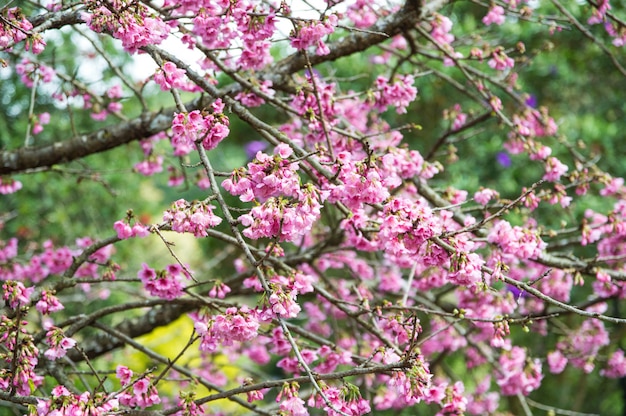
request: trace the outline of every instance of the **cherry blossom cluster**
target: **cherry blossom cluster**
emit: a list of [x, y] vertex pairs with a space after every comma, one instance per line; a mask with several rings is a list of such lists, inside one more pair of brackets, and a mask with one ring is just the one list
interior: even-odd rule
[[507, 55], [502, 47], [497, 47], [492, 51], [491, 58], [488, 62], [489, 66], [495, 70], [502, 71], [513, 68], [515, 63], [513, 59], [508, 56]]
[[[276, 316], [287, 318], [293, 318], [297, 316], [301, 310], [300, 306], [297, 302], [297, 295], [313, 292], [313, 284], [316, 280], [315, 276], [297, 271], [286, 276], [275, 273], [272, 274], [268, 281], [269, 294], [265, 293], [266, 298], [267, 298], [262, 311], [262, 315], [270, 319]], [[244, 281], [244, 286], [252, 288], [258, 292], [262, 292], [265, 290], [257, 276], [252, 276]]]
[[154, 44], [160, 44], [168, 35], [171, 28], [156, 15], [151, 15], [148, 9], [142, 4], [138, 4], [125, 0], [115, 0], [109, 3], [98, 0], [90, 0], [85, 4], [90, 13], [86, 13], [83, 17], [90, 28], [96, 33], [107, 32], [117, 39], [121, 40], [123, 48], [130, 53], [134, 53], [144, 46]]
[[196, 331], [201, 338], [200, 349], [202, 351], [215, 352], [219, 346], [229, 346], [234, 344], [234, 342], [242, 342], [249, 341], [257, 337], [261, 322], [258, 312], [244, 306], [240, 308], [229, 308], [225, 310], [223, 314], [209, 314], [197, 313], [190, 315], [194, 321], [194, 327]]
[[[39, 283], [52, 275], [61, 275], [71, 267], [74, 257], [79, 255], [93, 244], [93, 240], [89, 238], [76, 239], [76, 250], [66, 246], [60, 247], [55, 247], [52, 241], [44, 241], [42, 253], [33, 253], [27, 263], [18, 259], [18, 240], [14, 238], [6, 242], [0, 241], [0, 280], [6, 281], [5, 296], [17, 305], [23, 302], [22, 306], [29, 306], [25, 299], [32, 294], [34, 288], [25, 288], [23, 282]], [[87, 277], [96, 278], [100, 276], [100, 266], [107, 266], [106, 274], [113, 279], [116, 266], [108, 263], [110, 258], [114, 251], [114, 247], [109, 245], [101, 248], [89, 255], [89, 262], [80, 266], [74, 274], [78, 277]], [[37, 309], [44, 314], [61, 310], [62, 306], [52, 291], [42, 290], [41, 297], [37, 303]]]
[[455, 36], [451, 33], [450, 33], [453, 27], [453, 22], [446, 16], [436, 13], [431, 23], [431, 35], [435, 41], [441, 45], [451, 47], [450, 44], [455, 40]]
[[39, 387], [42, 383], [44, 378], [36, 373], [35, 370], [39, 362], [39, 350], [35, 345], [33, 336], [27, 331], [26, 326], [28, 322], [22, 319], [19, 315], [13, 318], [10, 318], [4, 314], [0, 316], [0, 344], [2, 347], [0, 350], [0, 359], [4, 363], [0, 371], [0, 388], [4, 391], [13, 391], [20, 395], [28, 395], [32, 394], [35, 388]]
[[184, 283], [189, 277], [187, 271], [177, 264], [172, 264], [161, 270], [157, 270], [150, 268], [146, 263], [142, 263], [142, 269], [138, 271], [137, 276], [141, 281], [146, 291], [152, 296], [170, 300], [180, 297], [183, 293]]
[[3, 298], [5, 302], [9, 307], [13, 309], [17, 309], [23, 307], [28, 307], [30, 304], [30, 297], [34, 291], [34, 287], [26, 288], [21, 282], [8, 280], [4, 283], [2, 287], [3, 291]]
[[173, 203], [171, 208], [163, 213], [163, 220], [170, 226], [172, 231], [183, 233], [188, 232], [197, 237], [207, 237], [207, 229], [215, 227], [222, 222], [222, 218], [213, 213], [214, 206], [202, 201], [195, 201], [189, 202], [181, 198]]
[[66, 337], [62, 329], [57, 327], [51, 327], [46, 334], [46, 341], [50, 348], [44, 352], [45, 357], [51, 360], [56, 360], [63, 357], [67, 354], [67, 350], [72, 349], [76, 344], [76, 340]]
[[31, 406], [29, 412], [29, 416], [58, 416], [70, 414], [84, 415], [103, 416], [119, 409], [119, 401], [101, 392], [94, 393], [93, 395], [87, 391], [78, 395], [71, 392], [64, 386], [58, 385], [53, 388], [50, 399], [46, 400], [38, 399], [37, 406]]
[[14, 193], [20, 190], [23, 186], [21, 182], [10, 177], [4, 177], [0, 176], [0, 194], [5, 195]]
[[298, 25], [292, 35], [291, 44], [295, 49], [305, 50], [311, 46], [316, 46], [316, 53], [319, 55], [327, 55], [330, 51], [322, 39], [326, 36], [334, 32], [338, 19], [335, 14], [329, 14], [324, 20], [319, 22], [311, 21]]
[[255, 200], [262, 203], [273, 197], [284, 196], [295, 197], [300, 187], [300, 179], [298, 175], [299, 163], [289, 159], [294, 152], [288, 145], [280, 144], [274, 150], [274, 157], [260, 151], [256, 153], [254, 160], [247, 165], [247, 169], [243, 168], [233, 171], [230, 177], [222, 181], [222, 187], [231, 194], [239, 196], [241, 201], [248, 202]]
[[242, 233], [250, 239], [271, 238], [276, 238], [280, 241], [287, 241], [294, 242], [308, 233], [320, 218], [322, 205], [325, 195], [314, 189], [306, 188], [299, 192], [294, 200], [281, 197], [272, 197], [260, 205], [253, 207], [248, 214], [241, 215], [239, 219], [240, 223], [247, 228]]
[[248, 168], [234, 171], [229, 179], [223, 180], [222, 187], [233, 195], [239, 195], [242, 201], [247, 202], [255, 200], [261, 204], [251, 208], [250, 213], [239, 216], [240, 223], [247, 227], [243, 232], [245, 236], [253, 239], [277, 237], [281, 241], [294, 241], [309, 232], [320, 216], [322, 204], [329, 193], [312, 187], [300, 185], [300, 178], [297, 173], [299, 168], [298, 163], [288, 160], [293, 151], [288, 145], [280, 145], [276, 147], [274, 158], [262, 152], [258, 152], [254, 161], [248, 164]]
[[487, 27], [492, 24], [501, 25], [505, 22], [505, 15], [504, 8], [498, 5], [494, 5], [496, 6], [491, 7], [488, 12], [482, 20], [482, 21]]
[[194, 110], [188, 113], [179, 113], [175, 114], [172, 124], [172, 146], [174, 147], [176, 155], [184, 155], [189, 153], [194, 147], [195, 142], [201, 142], [203, 147], [207, 150], [215, 148], [229, 133], [229, 118], [223, 114], [224, 106], [223, 102], [218, 99], [212, 105], [212, 113], [205, 111]]
[[23, 58], [15, 67], [16, 73], [20, 75], [20, 79], [24, 85], [29, 88], [33, 88], [35, 84], [35, 81], [45, 83], [49, 83], [53, 81], [56, 74], [54, 69], [47, 65], [41, 63], [37, 63], [27, 58]]
[[132, 407], [146, 408], [161, 402], [157, 389], [151, 381], [151, 376], [140, 377], [134, 380], [132, 370], [125, 366], [119, 365], [116, 370], [116, 375], [120, 381], [124, 390], [115, 396], [120, 405]]
[[328, 400], [327, 404], [320, 394], [311, 396], [308, 402], [309, 406], [323, 409], [327, 414], [335, 416], [345, 413], [351, 415], [362, 415], [370, 413], [371, 409], [369, 401], [362, 397], [358, 388], [354, 385], [348, 383], [341, 388], [330, 386], [323, 390], [324, 395]]
[[378, 236], [381, 247], [385, 247], [386, 251], [396, 256], [413, 255], [417, 254], [422, 245], [433, 236], [443, 231], [441, 221], [432, 211], [424, 201], [420, 201], [414, 202], [403, 198], [401, 199], [393, 199], [386, 205], [382, 215]]
[[610, 343], [609, 335], [602, 322], [586, 320], [582, 323], [581, 327], [573, 331], [556, 344], [556, 349], [548, 354], [548, 361], [551, 373], [561, 373], [568, 363], [575, 367], [580, 368], [586, 373], [593, 371], [597, 357], [601, 349]]
[[378, 11], [376, 5], [365, 0], [358, 0], [353, 3], [349, 4], [348, 9], [345, 16], [358, 28], [364, 29], [374, 24], [379, 17], [377, 13]]
[[188, 392], [190, 393], [180, 392], [180, 398], [177, 405], [183, 409], [175, 414], [177, 416], [200, 416], [205, 414], [205, 412], [201, 405], [198, 405], [195, 400], [196, 396], [195, 392]]
[[[434, 391], [432, 388], [432, 375], [422, 356], [415, 357], [415, 364], [405, 372], [395, 372], [390, 376], [379, 376], [383, 379], [381, 383], [382, 387], [373, 402], [377, 410], [394, 409], [400, 409], [426, 400]], [[389, 354], [386, 360], [399, 358], [394, 354]]]
[[160, 86], [161, 90], [166, 91], [172, 89], [186, 89], [189, 84], [186, 78], [184, 70], [179, 68], [172, 62], [166, 62], [154, 73], [154, 81]]
[[40, 312], [45, 315], [65, 309], [59, 300], [52, 291], [43, 290], [41, 294], [41, 298], [36, 304], [36, 309]]
[[394, 107], [399, 115], [407, 112], [407, 107], [411, 102], [415, 100], [417, 94], [417, 90], [414, 86], [414, 79], [412, 75], [396, 76], [396, 81], [392, 84], [382, 76], [377, 77], [375, 84], [375, 90], [374, 94], [375, 104], [374, 108], [380, 111], [384, 111], [390, 106]]
[[[242, 50], [236, 61], [235, 66], [246, 69], [260, 69], [271, 61], [270, 51], [270, 40], [276, 29], [276, 13], [280, 9], [289, 9], [283, 2], [278, 9], [269, 8], [265, 5], [245, 0], [227, 1], [222, 0], [214, 2], [201, 1], [197, 2], [176, 2], [167, 0], [164, 7], [172, 7], [174, 16], [193, 16], [191, 33], [186, 33], [182, 40], [189, 45], [193, 45], [198, 41], [206, 48], [217, 50], [226, 50], [236, 44], [242, 45]], [[211, 63], [205, 62], [210, 67]]]
[[295, 415], [301, 415], [305, 416], [308, 415], [308, 411], [305, 406], [305, 402], [299, 397], [298, 392], [300, 386], [296, 383], [292, 383], [288, 384], [286, 383], [277, 397], [275, 401], [280, 402], [280, 410], [286, 414]]
[[508, 351], [503, 351], [499, 360], [500, 370], [496, 376], [496, 380], [504, 395], [515, 395], [520, 393], [526, 395], [539, 387], [543, 377], [541, 365], [539, 359], [528, 359], [525, 349], [517, 346]]
[[536, 231], [516, 226], [512, 226], [505, 220], [496, 221], [489, 233], [488, 242], [498, 245], [501, 249], [503, 253], [518, 256], [524, 259], [533, 259], [539, 257], [546, 245]]
[[134, 170], [139, 173], [145, 176], [150, 176], [154, 175], [163, 171], [163, 156], [159, 155], [151, 155], [142, 161], [134, 165]]
[[148, 236], [150, 232], [147, 226], [137, 222], [132, 226], [130, 224], [130, 219], [128, 217], [123, 220], [118, 220], [113, 224], [113, 228], [116, 232], [119, 239], [126, 239], [134, 237], [142, 238]]
[[[293, 129], [298, 129], [304, 126], [301, 123], [305, 120], [308, 131], [305, 136], [306, 140], [314, 143], [323, 142], [328, 131], [328, 125], [334, 125], [337, 123], [338, 109], [334, 97], [336, 92], [334, 83], [327, 83], [322, 80], [315, 73], [311, 74], [306, 73], [306, 81], [309, 88], [303, 89], [294, 94], [291, 104], [294, 109], [302, 117], [294, 119]], [[291, 126], [286, 125], [282, 128], [287, 132]], [[323, 121], [327, 126], [322, 125]]]
[[611, 356], [608, 361], [606, 369], [601, 370], [601, 375], [612, 378], [620, 378], [626, 376], [626, 360], [624, 356], [624, 351], [618, 348]]
[[18, 7], [2, 8], [2, 24], [0, 24], [0, 48], [4, 49], [9, 48], [18, 43], [25, 41], [25, 49], [32, 52], [34, 54], [38, 54], [42, 52], [47, 45], [40, 34], [30, 34], [33, 27], [31, 23]]
[[590, 25], [603, 24], [606, 31], [613, 39], [612, 42], [614, 46], [619, 47], [626, 45], [626, 33], [624, 30], [623, 24], [618, 21], [612, 21], [613, 19], [606, 14], [613, 8], [608, 0], [601, 0], [593, 4], [591, 17], [588, 18], [587, 23]]

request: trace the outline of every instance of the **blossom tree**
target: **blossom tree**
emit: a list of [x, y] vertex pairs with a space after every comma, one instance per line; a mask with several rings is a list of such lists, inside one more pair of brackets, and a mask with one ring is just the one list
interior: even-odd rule
[[[535, 73], [575, 37], [578, 49], [591, 48], [607, 75], [601, 82], [624, 86], [623, 47], [626, 40], [626, 12], [608, 0], [566, 1], [497, 0], [492, 2], [443, 0], [290, 2], [246, 0], [180, 1], [96, 0], [10, 3], [0, 10], [1, 77], [28, 91], [26, 107], [19, 112], [20, 136], [4, 140], [0, 152], [1, 235], [0, 272], [4, 310], [0, 320], [0, 405], [26, 415], [200, 415], [204, 414], [357, 415], [405, 409], [442, 415], [532, 414], [533, 409], [566, 412], [552, 382], [563, 372], [593, 375], [604, 383], [626, 376], [626, 360], [621, 345], [626, 313], [618, 304], [626, 295], [626, 189], [622, 178], [603, 163], [592, 143], [569, 132], [567, 122], [553, 118], [553, 108], [565, 111], [557, 97], [536, 97]], [[15, 225], [24, 219], [8, 207], [38, 205], [28, 193], [59, 173], [72, 187], [87, 179], [109, 186], [90, 169], [96, 158], [109, 154], [108, 167], [125, 171], [119, 186], [169, 186], [180, 193], [162, 204], [159, 216], [141, 215], [142, 193], [127, 207], [111, 196], [117, 218], [93, 217], [100, 230], [90, 235], [73, 235], [70, 229], [34, 236]], [[179, 233], [209, 244], [209, 255], [199, 256], [172, 243]], [[145, 341], [164, 327], [175, 332], [176, 341], [157, 349]], [[148, 239], [166, 249], [167, 256], [155, 258], [137, 246]], [[224, 156], [245, 148], [250, 155], [224, 171]], [[104, 212], [87, 194], [79, 194], [83, 211]], [[575, 93], [582, 103], [598, 87], [589, 85]], [[493, 149], [491, 160], [476, 157], [476, 149]], [[74, 51], [75, 69], [63, 59], [63, 51]], [[512, 177], [512, 161], [524, 166]], [[7, 94], [3, 102], [8, 108], [16, 95]], [[601, 411], [598, 401], [582, 409]], [[142, 157], [127, 164], [129, 151]]]

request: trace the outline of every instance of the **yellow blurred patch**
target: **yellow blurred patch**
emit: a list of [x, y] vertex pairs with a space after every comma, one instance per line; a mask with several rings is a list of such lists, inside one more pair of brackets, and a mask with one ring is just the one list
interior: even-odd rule
[[[194, 329], [192, 319], [185, 315], [166, 326], [157, 328], [152, 332], [136, 339], [140, 344], [171, 360], [175, 359], [187, 346]], [[185, 382], [183, 386], [179, 380], [169, 380], [167, 376], [158, 383], [157, 388], [160, 394], [178, 398], [179, 391], [195, 391], [197, 399], [214, 393], [203, 386], [192, 382]], [[233, 388], [239, 386], [236, 380], [241, 378], [241, 369], [235, 365], [224, 354], [212, 354], [210, 359], [215, 372], [219, 371], [228, 381], [224, 389]], [[136, 374], [151, 368], [158, 367], [153, 374], [158, 375], [165, 366], [154, 361], [143, 353], [133, 349], [131, 353], [125, 356], [130, 360], [128, 365]], [[188, 347], [181, 357], [177, 359], [176, 364], [192, 369], [206, 367], [206, 358], [202, 358], [198, 349], [199, 341]], [[244, 413], [244, 409], [229, 400], [221, 399], [204, 406], [210, 412], [223, 412], [230, 415], [234, 415]]]

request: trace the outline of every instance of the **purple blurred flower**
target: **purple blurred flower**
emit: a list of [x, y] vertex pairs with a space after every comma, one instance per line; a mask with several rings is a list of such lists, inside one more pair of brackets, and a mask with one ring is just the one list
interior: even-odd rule
[[244, 148], [248, 159], [254, 159], [258, 151], [262, 151], [263, 150], [267, 147], [267, 143], [262, 141], [258, 141], [257, 140], [249, 142], [244, 146]]
[[511, 159], [508, 153], [506, 152], [498, 152], [496, 156], [497, 161], [501, 166], [506, 168], [511, 166]]
[[515, 299], [525, 298], [529, 296], [527, 292], [520, 289], [515, 286], [511, 285], [507, 285], [507, 290], [512, 293]]
[[[312, 70], [313, 75], [317, 78], [320, 78], [321, 76], [321, 74], [317, 69], [313, 68], [313, 72]], [[304, 73], [307, 78], [311, 78], [310, 77], [311, 71], [310, 73], [309, 69], [305, 69]]]
[[530, 107], [533, 108], [537, 108], [538, 102], [537, 103], [537, 98], [535, 95], [531, 94], [530, 94], [528, 98], [526, 99], [525, 104]]

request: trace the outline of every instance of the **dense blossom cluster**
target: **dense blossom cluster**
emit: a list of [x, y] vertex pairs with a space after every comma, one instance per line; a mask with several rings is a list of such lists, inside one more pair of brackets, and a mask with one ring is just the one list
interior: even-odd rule
[[100, 392], [93, 395], [88, 391], [78, 395], [70, 391], [62, 385], [58, 385], [52, 389], [50, 400], [38, 400], [37, 405], [32, 407], [29, 414], [40, 416], [60, 416], [70, 414], [103, 416], [119, 409], [119, 404], [118, 400]]
[[[4, 310], [0, 317], [0, 399], [34, 415], [172, 414], [182, 416], [228, 413], [237, 405], [256, 413], [358, 415], [382, 411], [420, 412], [430, 405], [439, 416], [503, 414], [545, 397], [556, 374], [596, 373], [603, 383], [626, 376], [619, 301], [626, 299], [626, 189], [624, 179], [603, 171], [594, 152], [601, 145], [570, 141], [567, 117], [543, 106], [545, 98], [525, 76], [549, 58], [563, 28], [583, 33], [624, 76], [613, 49], [626, 45], [626, 26], [614, 1], [598, 0], [576, 10], [555, 0], [550, 6], [523, 0], [453, 5], [436, 1], [379, 2], [327, 1], [322, 10], [306, 14], [287, 1], [221, 0], [142, 2], [126, 0], [51, 3], [46, 10], [30, 4], [0, 9], [0, 67], [29, 95], [26, 105], [7, 101], [7, 121], [20, 113], [27, 127], [16, 152], [2, 141], [0, 194], [12, 208], [0, 213], [0, 233], [9, 228], [16, 235], [0, 240], [0, 278]], [[110, 187], [108, 176], [123, 167], [86, 162], [64, 171], [63, 163], [137, 140], [141, 154], [123, 174], [143, 174], [142, 183], [164, 179], [170, 204], [160, 217], [132, 214], [103, 226], [108, 235], [80, 238], [70, 247], [71, 226], [49, 239], [13, 224], [35, 209], [16, 202], [22, 193], [32, 192], [30, 181], [10, 174], [54, 172]], [[101, 56], [108, 69], [86, 76], [60, 55], [62, 41], [80, 39], [73, 48], [88, 57]], [[122, 56], [151, 58], [155, 64], [140, 83], [135, 82]], [[459, 163], [481, 163], [490, 183], [457, 176]], [[554, 38], [539, 49], [514, 25], [527, 25]], [[145, 185], [137, 198], [158, 200], [163, 188]], [[80, 24], [84, 27], [47, 37], [52, 30]], [[192, 50], [192, 63], [173, 46]], [[555, 79], [567, 78], [554, 67], [549, 76]], [[67, 137], [50, 137], [67, 127]], [[164, 244], [167, 260], [155, 252]], [[132, 356], [132, 370], [121, 361]], [[40, 224], [56, 221], [45, 215]]]
[[2, 13], [2, 23], [0, 26], [0, 48], [11, 48], [13, 45], [25, 41], [25, 49], [35, 54], [41, 53], [44, 49], [46, 44], [41, 35], [37, 34], [31, 34], [31, 30], [33, 29], [33, 25], [18, 7], [4, 7]]
[[316, 46], [315, 52], [319, 55], [327, 55], [330, 51], [322, 39], [326, 36], [334, 32], [334, 27], [337, 25], [338, 19], [335, 14], [329, 14], [324, 20], [319, 22], [311, 21], [297, 26], [295, 33], [291, 41], [291, 45], [297, 49], [305, 50], [311, 46]]
[[124, 0], [115, 0], [109, 7], [103, 2], [96, 0], [89, 0], [86, 5], [90, 13], [84, 16], [87, 24], [94, 32], [107, 32], [117, 39], [121, 40], [123, 48], [130, 53], [135, 53], [143, 46], [161, 43], [169, 34], [169, 26], [158, 17], [150, 14], [145, 6]]
[[213, 113], [209, 113], [205, 111], [194, 110], [188, 113], [179, 113], [175, 114], [172, 124], [172, 144], [175, 149], [175, 155], [184, 155], [189, 153], [194, 147], [194, 142], [201, 142], [203, 147], [207, 150], [215, 148], [219, 142], [225, 138], [229, 133], [229, 119], [223, 113], [224, 105], [220, 100], [216, 100], [212, 106]]
[[187, 271], [177, 264], [168, 265], [164, 270], [154, 270], [144, 263], [141, 270], [137, 273], [137, 277], [141, 280], [145, 289], [150, 295], [170, 300], [180, 297], [183, 293], [184, 285], [184, 281], [189, 278]]
[[374, 96], [375, 100], [375, 108], [380, 111], [384, 111], [390, 106], [394, 107], [399, 114], [407, 112], [406, 107], [416, 99], [417, 89], [413, 87], [414, 79], [411, 75], [399, 76], [397, 81], [391, 85], [384, 77], [380, 76], [376, 79]]
[[234, 195], [238, 195], [243, 202], [257, 201], [261, 204], [253, 207], [250, 212], [239, 217], [241, 224], [248, 227], [242, 232], [246, 236], [253, 239], [272, 237], [278, 237], [280, 241], [294, 241], [308, 233], [320, 216], [322, 204], [329, 193], [307, 186], [301, 186], [298, 174], [298, 162], [290, 161], [292, 150], [289, 146], [283, 144], [276, 147], [274, 157], [258, 151], [254, 161], [248, 164], [247, 168], [234, 171], [230, 177], [222, 182], [224, 189]]
[[189, 202], [181, 199], [174, 202], [171, 209], [164, 212], [163, 219], [171, 228], [174, 231], [182, 233], [188, 232], [192, 233], [197, 237], [207, 237], [207, 229], [215, 227], [221, 223], [222, 219], [213, 213], [214, 206], [201, 201], [197, 201]]
[[541, 365], [538, 359], [528, 360], [525, 349], [518, 347], [514, 347], [509, 351], [505, 351], [501, 354], [499, 362], [501, 370], [497, 377], [497, 382], [504, 395], [527, 394], [539, 387], [542, 377]]
[[12, 319], [4, 315], [0, 315], [0, 339], [3, 347], [0, 353], [0, 360], [4, 363], [0, 371], [0, 388], [4, 391], [13, 391], [20, 395], [30, 395], [33, 389], [39, 387], [43, 381], [43, 377], [35, 372], [35, 370], [39, 362], [39, 349], [35, 346], [33, 336], [27, 332], [26, 326], [28, 322], [17, 319]]
[[226, 346], [233, 345], [234, 341], [242, 342], [251, 340], [257, 336], [260, 325], [258, 313], [244, 306], [238, 310], [237, 308], [230, 308], [226, 310], [224, 314], [213, 315], [197, 314], [193, 315], [195, 329], [201, 338], [200, 350], [205, 351], [213, 352], [217, 350], [219, 346]]
[[116, 374], [124, 389], [116, 398], [122, 406], [145, 408], [161, 402], [157, 389], [151, 382], [151, 377], [147, 376], [138, 378], [133, 381], [133, 372], [128, 367], [120, 365], [116, 370]]
[[175, 64], [171, 62], [165, 62], [156, 72], [154, 76], [154, 80], [160, 87], [164, 91], [172, 89], [184, 89], [188, 84], [185, 78], [185, 72], [183, 69], [177, 68]]
[[[90, 238], [76, 239], [77, 250], [66, 246], [56, 247], [52, 241], [48, 240], [43, 243], [39, 250], [33, 251], [27, 261], [23, 261], [18, 255], [18, 241], [15, 237], [6, 242], [0, 240], [0, 280], [7, 281], [7, 285], [21, 285], [20, 293], [27, 291], [32, 292], [33, 288], [24, 289], [23, 282], [40, 283], [52, 275], [58, 275], [67, 271], [72, 264], [74, 257], [79, 255], [94, 242]], [[75, 272], [78, 277], [98, 277], [97, 263], [105, 265], [114, 251], [113, 246], [107, 246], [99, 249], [89, 255], [89, 260], [93, 262], [84, 264]], [[49, 292], [41, 300], [47, 303], [55, 304], [53, 294]], [[15, 296], [14, 286], [8, 286], [12, 288], [6, 292], [4, 296]], [[23, 306], [29, 305], [25, 302]], [[13, 295], [8, 295], [9, 291]], [[59, 308], [58, 304], [55, 308]]]

